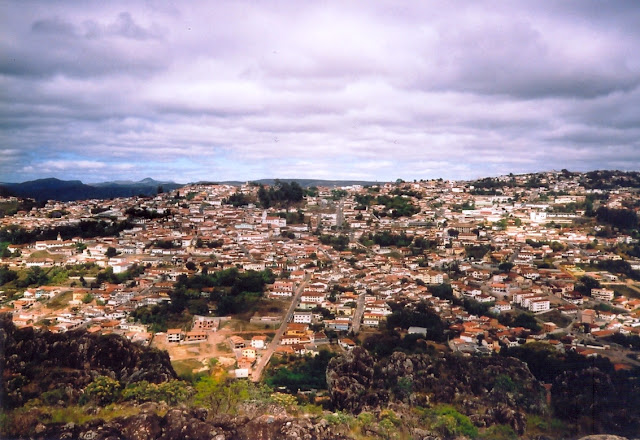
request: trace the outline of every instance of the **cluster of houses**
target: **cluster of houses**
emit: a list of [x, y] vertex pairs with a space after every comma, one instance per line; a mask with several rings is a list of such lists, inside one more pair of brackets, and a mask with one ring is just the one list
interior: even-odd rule
[[[296, 308], [277, 351], [292, 354], [310, 353], [333, 332], [341, 333], [340, 344], [348, 349], [354, 341], [348, 334], [381, 326], [392, 312], [391, 303], [428, 302], [451, 330], [450, 346], [459, 351], [489, 351], [539, 338], [554, 342], [553, 333], [570, 333], [578, 327], [597, 336], [601, 330], [637, 334], [640, 327], [640, 301], [628, 296], [637, 289], [621, 282], [618, 274], [593, 269], [598, 263], [624, 258], [637, 271], [640, 262], [616, 251], [616, 247], [635, 244], [637, 240], [625, 234], [598, 234], [599, 228], [577, 220], [584, 218], [586, 198], [599, 191], [583, 187], [580, 176], [552, 172], [535, 175], [503, 176], [494, 180], [499, 191], [487, 192], [472, 183], [436, 180], [344, 187], [338, 196], [333, 188], [320, 187], [297, 208], [304, 219], [291, 225], [285, 208], [262, 209], [253, 202], [236, 208], [224, 201], [238, 192], [256, 201], [256, 185], [191, 185], [151, 198], [50, 202], [44, 207], [0, 219], [0, 227], [11, 225], [29, 229], [74, 225], [81, 221], [131, 221], [134, 225], [113, 237], [67, 237], [10, 246], [11, 256], [2, 258], [1, 264], [17, 269], [93, 265], [120, 275], [136, 267], [144, 270], [123, 284], [95, 283], [95, 278], [68, 280], [64, 286], [45, 286], [27, 289], [18, 296], [4, 301], [3, 310], [12, 312], [17, 325], [43, 325], [57, 332], [82, 327], [101, 332], [119, 332], [142, 342], [150, 340], [148, 329], [131, 321], [131, 313], [139, 307], [170, 301], [169, 294], [179, 276], [196, 274], [205, 268], [273, 271], [278, 277], [265, 294], [273, 300], [291, 300], [304, 283]], [[218, 328], [219, 320], [210, 316], [199, 316], [189, 331], [171, 329], [165, 334], [169, 343], [203, 342]], [[497, 315], [533, 313], [545, 329], [537, 334], [500, 324]], [[637, 192], [621, 188], [597, 199], [599, 204], [614, 209], [637, 205]], [[451, 286], [455, 298], [487, 304], [494, 317], [472, 315], [457, 301], [434, 294], [442, 283]], [[231, 341], [243, 365], [257, 358], [260, 341]], [[418, 214], [399, 218], [384, 202], [384, 198], [401, 198], [417, 207]], [[47, 300], [71, 291], [67, 308], [57, 312], [46, 307]], [[399, 245], [370, 238], [377, 233], [421, 239]], [[590, 276], [601, 285], [587, 294], [578, 287], [582, 276]], [[323, 234], [348, 237], [348, 246], [340, 248], [321, 239]], [[548, 313], [559, 313], [571, 322], [565, 329], [546, 319]], [[155, 214], [130, 218], [126, 213], [131, 207]]]

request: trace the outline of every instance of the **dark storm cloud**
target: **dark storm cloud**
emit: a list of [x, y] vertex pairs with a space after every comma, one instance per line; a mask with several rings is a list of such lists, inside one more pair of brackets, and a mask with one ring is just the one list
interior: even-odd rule
[[640, 9], [635, 2], [544, 2], [506, 1], [418, 2], [381, 0], [367, 3], [278, 1], [267, 3], [240, 1], [162, 3], [100, 2], [4, 2], [1, 7], [5, 22], [0, 34], [0, 180], [19, 180], [50, 175], [88, 180], [146, 177], [148, 169], [179, 181], [206, 179], [247, 179], [282, 176], [379, 179], [444, 177], [461, 178], [549, 169], [638, 168], [640, 153], [640, 61], [636, 52], [640, 44]]

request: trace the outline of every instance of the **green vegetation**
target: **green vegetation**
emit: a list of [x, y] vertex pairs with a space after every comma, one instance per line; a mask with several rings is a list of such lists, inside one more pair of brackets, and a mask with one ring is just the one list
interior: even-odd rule
[[270, 186], [268, 190], [260, 184], [257, 195], [260, 203], [265, 209], [273, 206], [290, 206], [291, 204], [300, 203], [303, 199], [304, 191], [300, 185], [295, 181], [290, 183], [281, 181], [276, 179], [273, 186]]
[[341, 189], [333, 189], [331, 192], [331, 199], [335, 201], [339, 200], [347, 196], [348, 194], [349, 193], [345, 190]]
[[14, 201], [6, 201], [0, 202], [0, 218], [7, 217], [15, 215], [18, 211], [24, 211], [29, 212], [32, 208], [37, 207], [41, 207], [42, 205], [32, 199], [18, 199]]
[[614, 343], [616, 343], [624, 347], [627, 347], [637, 351], [640, 350], [640, 336], [636, 335], [625, 335], [621, 333], [615, 333], [606, 339]]
[[633, 270], [628, 262], [623, 260], [605, 260], [597, 263], [597, 267], [602, 270], [605, 270], [613, 273], [627, 276], [635, 280], [640, 280], [640, 271]]
[[286, 388], [289, 393], [296, 393], [300, 390], [315, 390], [327, 389], [325, 374], [328, 362], [336, 355], [326, 350], [321, 350], [318, 355], [291, 359], [288, 362], [284, 361], [277, 362], [272, 361], [272, 366], [268, 372], [265, 382], [275, 389], [282, 387]]
[[532, 330], [533, 332], [537, 332], [541, 330], [541, 328], [538, 322], [533, 314], [526, 312], [516, 314], [518, 315], [514, 317], [512, 313], [501, 313], [498, 318], [498, 321], [502, 324], [506, 326], [517, 327], [521, 327]]
[[251, 382], [236, 380], [228, 380], [224, 378], [212, 376], [207, 376], [199, 379], [195, 386], [195, 395], [193, 399], [194, 404], [211, 409], [215, 414], [222, 413], [237, 413], [241, 402], [249, 400], [265, 403], [270, 400], [271, 390], [267, 386], [256, 385]]
[[572, 351], [561, 353], [551, 346], [543, 343], [530, 343], [519, 347], [503, 348], [500, 352], [501, 356], [515, 357], [527, 363], [530, 370], [538, 380], [552, 384], [552, 406], [557, 417], [572, 423], [582, 432], [605, 432], [624, 425], [626, 432], [638, 432], [638, 412], [640, 408], [640, 368], [616, 371], [612, 363], [607, 359], [599, 356], [587, 358]]
[[410, 199], [400, 196], [391, 197], [383, 195], [377, 197], [377, 204], [384, 205], [387, 210], [388, 211], [378, 212], [377, 215], [383, 217], [389, 215], [393, 218], [406, 217], [410, 217], [420, 212], [419, 208], [411, 203]]
[[141, 209], [134, 207], [126, 209], [125, 214], [130, 217], [134, 218], [155, 219], [171, 217], [173, 215], [171, 210], [166, 210], [161, 213], [155, 210], [148, 210], [147, 206]]
[[281, 212], [277, 213], [277, 217], [278, 216], [285, 219], [288, 225], [293, 224], [303, 224], [305, 220], [305, 218], [304, 213], [300, 210], [295, 211], [297, 212]]
[[116, 236], [123, 230], [132, 228], [133, 224], [128, 221], [114, 222], [102, 221], [82, 221], [78, 224], [70, 225], [58, 226], [51, 228], [37, 228], [30, 231], [15, 225], [11, 225], [0, 229], [0, 242], [8, 242], [12, 244], [18, 244], [31, 243], [41, 240], [55, 240], [59, 233], [63, 239], [70, 239], [74, 237], [88, 238], [110, 236]]
[[236, 207], [244, 206], [254, 202], [253, 198], [247, 194], [242, 193], [240, 192], [236, 192], [227, 198], [223, 200], [223, 203], [229, 205]]
[[581, 293], [582, 295], [591, 296], [592, 289], [600, 288], [600, 284], [597, 280], [590, 276], [586, 275], [580, 277], [579, 282], [575, 286], [575, 290]]
[[92, 287], [99, 287], [103, 283], [121, 284], [133, 279], [141, 275], [145, 271], [146, 267], [135, 264], [132, 267], [125, 271], [117, 274], [113, 274], [113, 269], [109, 267], [103, 271], [98, 273], [96, 277], [96, 281], [92, 283]]
[[476, 428], [468, 417], [460, 413], [454, 406], [443, 404], [439, 404], [432, 408], [415, 407], [414, 412], [419, 420], [421, 426], [435, 431], [439, 434], [447, 438], [451, 438], [459, 436], [464, 436], [470, 438], [476, 438], [478, 435], [478, 428]]
[[604, 223], [624, 230], [634, 229], [638, 227], [638, 217], [635, 211], [628, 209], [612, 209], [602, 206], [596, 210], [596, 218], [600, 223]]
[[0, 286], [1, 286], [14, 280], [18, 278], [18, 274], [17, 272], [10, 269], [9, 269], [8, 265], [3, 265], [5, 266], [0, 266]]
[[493, 250], [493, 247], [489, 245], [477, 245], [473, 246], [465, 246], [465, 252], [468, 257], [477, 260], [481, 260], [488, 252]]
[[397, 328], [407, 329], [412, 326], [424, 327], [427, 328], [427, 338], [436, 341], [441, 341], [445, 340], [444, 332], [445, 326], [437, 313], [425, 302], [421, 302], [411, 306], [405, 306], [401, 304], [395, 304], [391, 305], [393, 310], [392, 314], [387, 317], [387, 327], [390, 329]]
[[273, 282], [275, 278], [271, 270], [241, 272], [235, 268], [215, 272], [189, 276], [181, 275], [178, 279], [173, 290], [170, 294], [171, 302], [167, 304], [141, 307], [132, 312], [132, 317], [145, 324], [150, 324], [152, 331], [165, 331], [171, 327], [180, 327], [189, 320], [191, 315], [200, 314], [208, 315], [210, 310], [215, 308], [217, 316], [233, 314], [250, 313], [257, 305], [264, 292], [265, 285]]
[[323, 234], [319, 236], [319, 240], [322, 244], [327, 245], [331, 245], [334, 249], [338, 251], [342, 251], [346, 250], [349, 244], [349, 238], [345, 235], [341, 234], [339, 235]]
[[93, 402], [102, 406], [112, 403], [119, 400], [122, 386], [117, 380], [104, 376], [99, 376], [85, 388], [84, 393], [82, 397], [85, 402]]
[[[407, 247], [413, 242], [413, 237], [403, 233], [399, 234], [394, 234], [388, 231], [382, 231], [384, 232], [363, 234], [362, 235], [359, 240], [361, 244], [368, 246], [375, 244], [384, 247], [392, 246]], [[419, 244], [425, 244], [423, 239]]]

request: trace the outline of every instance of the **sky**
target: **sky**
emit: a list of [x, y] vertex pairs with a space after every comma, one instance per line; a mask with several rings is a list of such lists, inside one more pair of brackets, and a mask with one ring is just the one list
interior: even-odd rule
[[374, 1], [121, 1], [0, 1], [0, 181], [15, 182], [51, 177], [92, 182], [153, 178], [181, 182], [297, 178], [370, 180], [462, 179], [563, 169], [582, 171], [597, 169], [640, 170], [640, 3], [636, 1]]

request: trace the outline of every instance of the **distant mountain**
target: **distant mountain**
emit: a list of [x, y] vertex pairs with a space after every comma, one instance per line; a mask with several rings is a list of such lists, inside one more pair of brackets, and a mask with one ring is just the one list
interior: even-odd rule
[[106, 182], [94, 184], [85, 184], [78, 180], [66, 181], [54, 178], [47, 178], [19, 183], [0, 183], [0, 193], [6, 192], [17, 196], [31, 198], [41, 201], [51, 200], [68, 201], [91, 199], [107, 199], [121, 197], [129, 197], [139, 195], [151, 196], [157, 194], [159, 187], [164, 191], [170, 191], [184, 186], [168, 181], [157, 181], [147, 177], [139, 182], [127, 181]]

